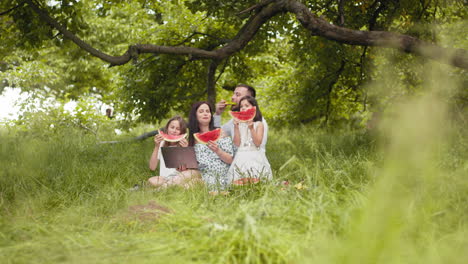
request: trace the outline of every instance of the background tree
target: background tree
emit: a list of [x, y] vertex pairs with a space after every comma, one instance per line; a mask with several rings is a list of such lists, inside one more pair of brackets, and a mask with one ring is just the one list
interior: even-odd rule
[[[378, 80], [377, 66], [392, 63], [392, 70], [408, 87], [408, 91], [420, 89], [420, 73], [408, 64], [423, 64], [428, 58], [459, 67], [450, 70], [455, 74], [461, 75], [468, 66], [467, 51], [455, 48], [465, 48], [464, 30], [466, 14], [463, 1], [397, 1], [375, 0], [351, 1], [249, 1], [212, 1], [207, 0], [173, 1], [64, 0], [60, 1], [19, 0], [1, 4], [1, 36], [4, 46], [0, 50], [3, 79], [9, 84], [54, 94], [59, 98], [74, 98], [92, 93], [99, 93], [104, 101], [118, 103], [118, 108], [130, 116], [138, 116], [141, 122], [165, 118], [169, 110], [186, 111], [191, 102], [207, 98], [212, 102], [229, 95], [222, 88], [230, 89], [238, 82], [252, 83], [259, 91], [261, 104], [272, 121], [308, 122], [317, 121], [326, 124], [349, 120], [355, 115], [368, 109], [369, 104], [377, 105], [381, 99], [368, 96], [363, 84]], [[379, 53], [375, 46], [392, 48], [391, 61]], [[451, 49], [441, 47], [447, 37], [451, 37]]]

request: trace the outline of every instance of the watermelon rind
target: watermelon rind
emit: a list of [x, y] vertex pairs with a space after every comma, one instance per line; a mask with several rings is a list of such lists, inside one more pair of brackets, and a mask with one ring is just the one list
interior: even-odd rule
[[175, 136], [167, 134], [160, 130], [157, 132], [163, 137], [165, 141], [170, 142], [178, 142], [183, 139], [187, 136], [187, 133], [180, 135]]
[[229, 111], [229, 113], [231, 116], [233, 118], [241, 122], [248, 122], [254, 119], [256, 114], [256, 108], [255, 106], [251, 108], [244, 111]]
[[219, 128], [203, 133], [196, 133], [195, 132], [194, 137], [199, 143], [203, 144], [207, 144], [209, 140], [210, 141], [216, 142], [221, 136], [221, 128]]

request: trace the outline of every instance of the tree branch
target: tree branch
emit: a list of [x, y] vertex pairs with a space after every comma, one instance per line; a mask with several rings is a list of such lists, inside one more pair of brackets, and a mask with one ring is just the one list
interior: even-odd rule
[[338, 42], [352, 45], [371, 46], [391, 48], [425, 57], [441, 62], [453, 65], [461, 68], [468, 69], [468, 51], [461, 49], [451, 49], [440, 47], [434, 44], [420, 40], [414, 37], [385, 31], [362, 31], [345, 28], [334, 25], [319, 17], [311, 13], [307, 7], [298, 1], [292, 0], [286, 0], [285, 6], [286, 10], [295, 14], [297, 18], [305, 28], [312, 32], [313, 35], [320, 36]]
[[339, 19], [339, 23], [337, 23], [341, 26], [344, 26], [345, 21], [344, 14], [344, 0], [339, 0], [338, 7]]
[[225, 63], [224, 63], [222, 68], [218, 76], [215, 81], [216, 84], [224, 72], [227, 66], [229, 61], [229, 56], [225, 61]]
[[369, 29], [370, 31], [374, 30], [377, 19], [383, 10], [384, 11], [387, 7], [386, 2], [384, 1], [380, 1], [378, 0], [374, 3], [377, 4], [378, 4], [378, 6], [374, 13], [373, 13], [371, 18], [370, 18], [368, 23], [369, 25]]
[[282, 6], [275, 3], [264, 7], [257, 13], [251, 16], [248, 22], [242, 27], [238, 33], [229, 44], [223, 47], [216, 51], [220, 56], [221, 58], [225, 58], [239, 51], [245, 47], [253, 38], [262, 25], [268, 21], [272, 17], [282, 12]]
[[54, 19], [50, 16], [31, 0], [25, 0], [30, 6], [45, 22], [59, 31], [67, 38], [74, 42], [78, 46], [92, 55], [99, 58], [104, 61], [109, 62], [113, 66], [123, 65], [127, 63], [135, 56], [141, 53], [166, 54], [186, 55], [190, 58], [209, 59], [214, 59], [219, 60], [227, 57], [237, 52], [246, 46], [255, 35], [258, 30], [263, 24], [280, 11], [279, 7], [273, 8], [263, 9], [257, 14], [252, 17], [243, 27], [233, 40], [223, 47], [217, 50], [212, 51], [191, 47], [183, 46], [179, 47], [167, 46], [162, 46], [150, 44], [138, 44], [130, 46], [128, 50], [121, 56], [112, 56], [105, 53], [94, 48], [61, 25]]
[[241, 15], [245, 13], [248, 13], [253, 10], [261, 8], [264, 6], [265, 6], [271, 3], [272, 2], [276, 1], [274, 0], [265, 0], [261, 2], [242, 11], [237, 14], [237, 15]]
[[216, 100], [216, 91], [215, 86], [216, 82], [215, 78], [216, 70], [219, 64], [219, 60], [212, 60], [208, 67], [207, 76], [207, 96], [208, 102], [212, 105], [214, 105]]
[[131, 59], [128, 50], [124, 55], [120, 56], [111, 56], [100, 51], [94, 48], [79, 38], [56, 21], [56, 20], [49, 16], [49, 14], [41, 9], [33, 0], [24, 0], [41, 18], [44, 21], [52, 27], [56, 29], [66, 37], [72, 41], [78, 46], [92, 55], [99, 58], [104, 61], [109, 62], [113, 65], [121, 65], [127, 63]]
[[324, 124], [327, 125], [329, 121], [330, 112], [331, 100], [331, 95], [333, 88], [338, 81], [342, 72], [343, 72], [345, 65], [345, 60], [341, 60], [341, 63], [339, 69], [334, 73], [336, 74], [334, 79], [332, 79], [330, 83], [329, 82], [326, 109], [326, 114], [325, 112], [326, 118]]
[[148, 44], [140, 44], [132, 45], [122, 56], [112, 56], [94, 48], [69, 31], [36, 5], [32, 0], [24, 0], [46, 23], [58, 30], [67, 38], [71, 40], [81, 48], [104, 61], [108, 62], [113, 66], [126, 64], [135, 56], [141, 53], [186, 55], [191, 59], [208, 59], [221, 60], [241, 50], [251, 41], [262, 25], [277, 14], [288, 12], [294, 13], [302, 25], [314, 35], [322, 37], [345, 44], [354, 45], [383, 47], [397, 49], [404, 52], [418, 55], [468, 70], [468, 52], [463, 49], [454, 49], [444, 48], [428, 42], [423, 41], [411, 36], [383, 31], [363, 31], [350, 29], [334, 25], [312, 13], [305, 5], [296, 0], [287, 0], [263, 1], [254, 8], [259, 11], [252, 15], [248, 21], [240, 30], [233, 40], [219, 49], [209, 50], [184, 46], [177, 47]]
[[24, 5], [25, 3], [25, 1], [20, 2], [18, 5], [17, 5], [5, 11], [1, 12], [0, 11], [0, 16], [1, 16], [5, 15], [14, 10], [17, 8], [18, 8]]
[[196, 31], [192, 33], [182, 41], [175, 45], [175, 46], [179, 46], [186, 43], [196, 35], [200, 35], [209, 37], [216, 40], [221, 44], [225, 44], [230, 42], [232, 40], [219, 38], [210, 34], [205, 33]]

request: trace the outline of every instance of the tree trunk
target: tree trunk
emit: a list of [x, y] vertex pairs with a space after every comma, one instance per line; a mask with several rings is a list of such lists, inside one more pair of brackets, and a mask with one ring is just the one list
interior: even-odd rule
[[219, 65], [219, 61], [217, 60], [212, 60], [208, 67], [207, 80], [207, 100], [210, 104], [213, 108], [214, 107], [216, 100], [216, 82], [215, 77], [217, 66]]

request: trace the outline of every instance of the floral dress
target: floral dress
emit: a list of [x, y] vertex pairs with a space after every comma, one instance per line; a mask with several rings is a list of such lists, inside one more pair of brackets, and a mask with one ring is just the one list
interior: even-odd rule
[[[203, 144], [198, 143], [194, 145], [196, 157], [198, 163], [198, 167], [202, 175], [202, 179], [207, 185], [210, 190], [222, 190], [226, 188], [229, 183], [227, 174], [229, 169], [230, 165], [221, 160], [218, 155], [208, 148], [208, 146]], [[217, 141], [218, 146], [224, 151], [229, 154], [233, 156], [233, 148], [232, 139], [229, 137], [223, 137]]]

